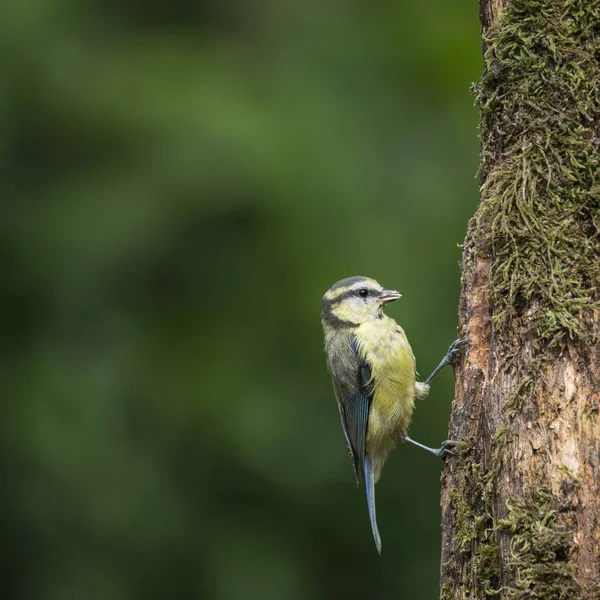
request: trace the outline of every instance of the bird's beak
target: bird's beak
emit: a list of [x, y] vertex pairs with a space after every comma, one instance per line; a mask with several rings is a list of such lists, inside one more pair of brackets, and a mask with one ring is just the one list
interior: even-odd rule
[[385, 304], [392, 302], [401, 298], [401, 294], [394, 290], [383, 290], [380, 296], [380, 303]]

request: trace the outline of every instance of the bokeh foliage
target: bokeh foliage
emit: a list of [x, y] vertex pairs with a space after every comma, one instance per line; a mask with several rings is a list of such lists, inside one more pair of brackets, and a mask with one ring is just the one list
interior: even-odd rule
[[[372, 543], [362, 489], [356, 491], [323, 358], [319, 316], [321, 294], [337, 279], [363, 273], [401, 291], [405, 297], [389, 311], [406, 329], [423, 376], [435, 365], [455, 335], [461, 240], [477, 202], [477, 114], [466, 91], [481, 69], [477, 4], [460, 0], [345, 2], [234, 1], [32, 0], [0, 6], [1, 89], [0, 144], [3, 367], [0, 433], [4, 486], [0, 498], [0, 597], [51, 600], [199, 598], [224, 599], [435, 598], [438, 592], [439, 542], [439, 462], [415, 448], [402, 447], [393, 454], [378, 486], [378, 511], [384, 551], [378, 558]], [[452, 374], [444, 372], [426, 403], [418, 405], [411, 436], [433, 446], [444, 438], [452, 391]]]

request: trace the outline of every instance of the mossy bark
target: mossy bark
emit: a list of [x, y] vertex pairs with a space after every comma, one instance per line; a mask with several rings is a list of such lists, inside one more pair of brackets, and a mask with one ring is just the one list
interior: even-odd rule
[[469, 598], [587, 600], [600, 599], [600, 156], [600, 0], [479, 0], [484, 46], [484, 73], [473, 89], [481, 114], [481, 204], [470, 223], [464, 247], [459, 330], [468, 343], [456, 369], [456, 385], [449, 437], [460, 441], [443, 474], [441, 594], [443, 600]]

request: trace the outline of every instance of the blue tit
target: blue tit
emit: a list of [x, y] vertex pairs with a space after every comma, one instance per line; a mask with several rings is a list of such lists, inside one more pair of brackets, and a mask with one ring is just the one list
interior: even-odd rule
[[439, 449], [429, 448], [409, 438], [407, 433], [414, 407], [415, 398], [424, 399], [428, 395], [431, 381], [444, 366], [452, 364], [461, 343], [459, 339], [451, 345], [445, 357], [425, 382], [416, 382], [416, 363], [411, 347], [402, 328], [383, 312], [384, 306], [402, 297], [397, 291], [385, 289], [374, 279], [358, 276], [344, 279], [334, 284], [323, 297], [321, 318], [324, 334], [328, 370], [332, 379], [343, 431], [352, 460], [357, 484], [360, 476], [364, 479], [370, 521], [377, 550], [381, 554], [381, 541], [376, 520], [375, 497], [374, 487], [380, 476], [387, 455], [398, 442], [403, 441], [412, 443], [441, 457], [451, 454], [452, 441], [445, 441]]

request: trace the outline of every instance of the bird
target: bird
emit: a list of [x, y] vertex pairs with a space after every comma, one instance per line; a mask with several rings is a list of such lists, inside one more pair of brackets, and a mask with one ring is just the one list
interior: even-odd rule
[[402, 297], [398, 291], [384, 288], [374, 279], [355, 275], [337, 282], [323, 295], [321, 316], [327, 368], [331, 377], [345, 440], [352, 460], [357, 486], [361, 477], [365, 486], [368, 510], [373, 536], [378, 553], [381, 554], [382, 546], [376, 518], [375, 495], [375, 484], [379, 479], [388, 453], [401, 441], [411, 443], [442, 458], [451, 455], [455, 441], [447, 440], [436, 450], [411, 439], [407, 434], [413, 411], [415, 399], [423, 400], [429, 395], [431, 381], [443, 367], [453, 364], [463, 340], [454, 341], [437, 367], [423, 383], [416, 380], [416, 360], [404, 331], [396, 321], [384, 313], [384, 307]]

